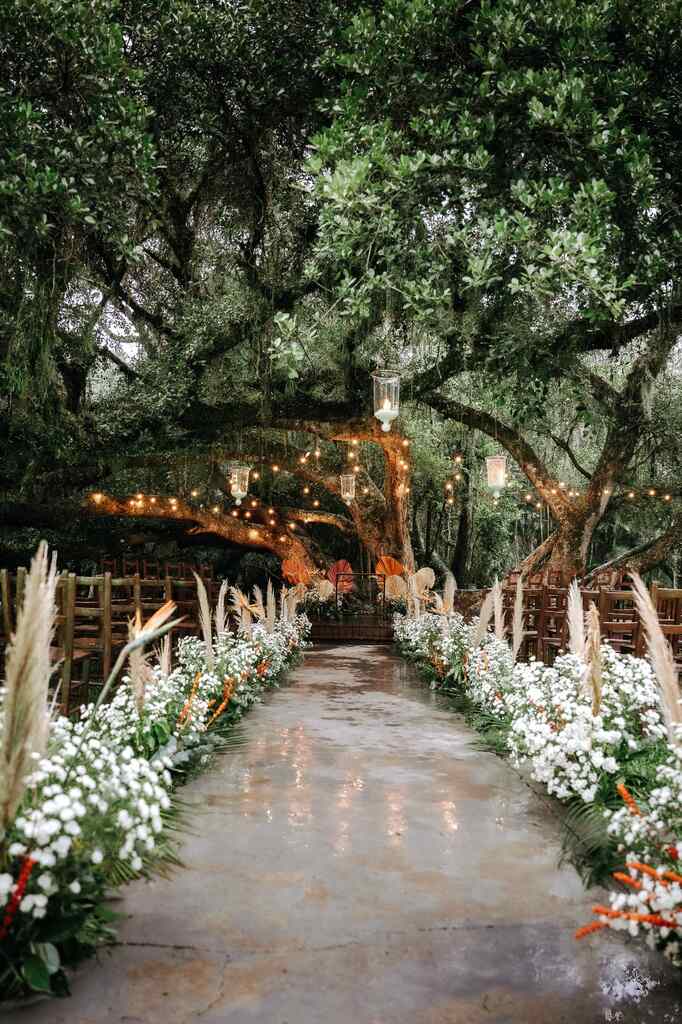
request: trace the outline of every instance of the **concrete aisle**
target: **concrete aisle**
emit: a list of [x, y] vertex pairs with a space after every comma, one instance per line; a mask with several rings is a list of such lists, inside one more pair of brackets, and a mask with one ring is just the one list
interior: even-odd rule
[[169, 881], [135, 884], [127, 890], [123, 907], [131, 915], [121, 931], [122, 944], [79, 970], [72, 999], [25, 1009], [13, 1015], [21, 1024], [226, 1024], [421, 1024], [649, 1022], [668, 1024], [681, 1019], [679, 987], [659, 959], [607, 936], [575, 944], [572, 930], [590, 919], [590, 900], [571, 868], [558, 869], [558, 828], [546, 806], [502, 760], [474, 749], [472, 733], [433, 695], [412, 680], [403, 663], [381, 648], [356, 646], [312, 651], [289, 684], [248, 715], [235, 738], [234, 749], [209, 773], [182, 793], [199, 805], [183, 853], [188, 867]]

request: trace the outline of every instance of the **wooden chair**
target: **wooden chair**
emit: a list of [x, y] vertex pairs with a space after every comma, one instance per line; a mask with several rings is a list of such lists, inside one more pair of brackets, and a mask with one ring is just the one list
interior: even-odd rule
[[610, 590], [602, 589], [599, 593], [598, 609], [602, 623], [632, 621], [637, 619], [637, 612], [631, 590]]
[[140, 574], [140, 570], [139, 559], [124, 559], [122, 561], [122, 573], [124, 577], [132, 577]]
[[566, 615], [568, 588], [544, 586], [542, 590], [542, 603], [537, 621], [538, 629], [538, 658], [548, 665], [552, 665], [557, 654], [564, 648], [566, 636]]
[[660, 622], [670, 624], [678, 624], [682, 623], [682, 590], [661, 587], [657, 584], [653, 584], [651, 588], [651, 596]]
[[142, 576], [146, 579], [160, 579], [160, 564], [158, 561], [148, 560], [143, 560], [143, 569]]
[[174, 579], [179, 579], [183, 578], [183, 571], [181, 563], [175, 563], [165, 562], [165, 576]]
[[601, 621], [600, 626], [602, 639], [620, 653], [635, 655], [639, 650], [641, 626], [639, 619], [636, 617], [630, 620], [616, 621]]
[[118, 576], [118, 560], [115, 558], [110, 558], [104, 559], [101, 560], [101, 572], [104, 576], [107, 572], [113, 577]]

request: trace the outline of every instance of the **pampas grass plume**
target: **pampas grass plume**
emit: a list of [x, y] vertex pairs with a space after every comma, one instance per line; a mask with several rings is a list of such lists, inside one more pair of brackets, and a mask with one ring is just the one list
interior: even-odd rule
[[54, 556], [49, 566], [47, 544], [42, 540], [33, 559], [26, 580], [23, 604], [17, 615], [17, 625], [6, 654], [2, 741], [0, 749], [0, 839], [3, 837], [23, 798], [27, 778], [34, 766], [34, 755], [45, 753], [49, 723], [48, 688], [51, 671], [50, 649], [55, 625], [56, 564]]
[[656, 610], [648, 590], [638, 573], [631, 573], [633, 595], [638, 613], [645, 632], [648, 651], [660, 691], [662, 708], [668, 732], [670, 745], [678, 747], [682, 746], [682, 707], [680, 703], [680, 691], [673, 654], [661, 628]]

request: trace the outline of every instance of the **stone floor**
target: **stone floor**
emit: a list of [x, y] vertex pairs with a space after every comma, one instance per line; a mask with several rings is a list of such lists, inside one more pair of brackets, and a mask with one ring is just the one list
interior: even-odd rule
[[248, 716], [234, 737], [234, 747], [208, 774], [182, 791], [195, 805], [192, 834], [183, 845], [187, 868], [170, 879], [130, 885], [121, 908], [130, 915], [120, 932], [121, 944], [78, 970], [71, 1000], [41, 1004], [12, 1014], [19, 1024], [344, 1024], [422, 1024], [652, 1022], [668, 1024], [682, 1019], [682, 990], [660, 959], [606, 935], [575, 943], [573, 929], [590, 919], [591, 898], [570, 868], [558, 868], [558, 826], [550, 810], [502, 760], [474, 749], [471, 732], [383, 648], [361, 646], [314, 650], [289, 683]]

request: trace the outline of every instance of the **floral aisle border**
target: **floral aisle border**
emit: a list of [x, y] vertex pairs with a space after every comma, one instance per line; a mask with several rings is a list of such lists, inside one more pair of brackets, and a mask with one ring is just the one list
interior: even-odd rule
[[164, 640], [158, 664], [152, 665], [142, 647], [164, 630], [154, 628], [174, 610], [166, 609], [154, 623], [132, 623], [127, 672], [110, 701], [82, 707], [75, 720], [49, 714], [45, 700], [50, 672], [48, 651], [54, 614], [54, 571], [48, 569], [46, 549], [41, 545], [27, 582], [27, 595], [8, 656], [7, 685], [0, 698], [0, 1000], [21, 999], [32, 993], [69, 994], [66, 969], [94, 952], [98, 945], [113, 938], [116, 917], [106, 905], [112, 889], [130, 880], [163, 872], [180, 863], [175, 849], [183, 815], [173, 789], [188, 776], [206, 768], [236, 721], [299, 660], [311, 625], [296, 609], [302, 595], [295, 590], [283, 592], [278, 615], [270, 586], [266, 608], [258, 592], [251, 603], [238, 590], [232, 593], [232, 611], [238, 618], [238, 634], [228, 632], [224, 590], [213, 617], [205, 602], [202, 638], [188, 637], [178, 642], [175, 669], [170, 669], [170, 645]]
[[528, 765], [531, 776], [566, 806], [567, 844], [583, 877], [591, 883], [612, 876], [620, 887], [611, 893], [609, 906], [594, 906], [595, 920], [577, 932], [578, 939], [605, 928], [623, 931], [662, 952], [677, 968], [682, 966], [682, 875], [677, 870], [682, 852], [682, 751], [679, 744], [679, 712], [666, 699], [650, 661], [619, 653], [599, 642], [598, 621], [572, 645], [581, 653], [563, 653], [550, 668], [539, 662], [516, 663], [497, 614], [496, 635], [486, 629], [495, 603], [493, 598], [478, 623], [467, 625], [461, 615], [423, 612], [411, 616], [395, 615], [394, 634], [400, 653], [416, 665], [432, 687], [453, 696], [456, 707], [489, 739], [495, 752], [508, 755], [515, 766]]

